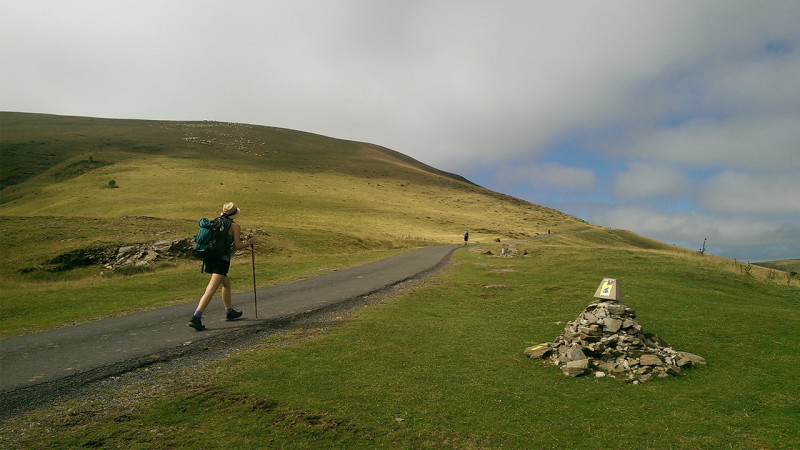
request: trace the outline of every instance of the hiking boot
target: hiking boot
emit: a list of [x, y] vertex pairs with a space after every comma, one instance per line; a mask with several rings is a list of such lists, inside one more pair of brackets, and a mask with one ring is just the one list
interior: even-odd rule
[[229, 321], [233, 321], [238, 319], [243, 315], [242, 311], [238, 311], [234, 310], [233, 311], [226, 313], [226, 319]]
[[193, 316], [191, 320], [188, 324], [188, 326], [193, 328], [197, 331], [200, 331], [205, 329], [206, 327], [203, 325], [200, 317], [195, 317]]

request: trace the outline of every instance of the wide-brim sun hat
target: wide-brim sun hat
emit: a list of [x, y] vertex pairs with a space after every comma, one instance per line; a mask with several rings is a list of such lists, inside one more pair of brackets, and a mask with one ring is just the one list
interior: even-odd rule
[[222, 214], [230, 218], [234, 218], [240, 214], [241, 210], [233, 202], [229, 202], [224, 204], [222, 210]]

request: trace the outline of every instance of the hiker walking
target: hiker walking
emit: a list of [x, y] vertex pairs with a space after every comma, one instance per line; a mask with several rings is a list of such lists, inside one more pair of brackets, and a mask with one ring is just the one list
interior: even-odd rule
[[231, 254], [233, 250], [243, 249], [251, 245], [253, 241], [252, 237], [245, 241], [240, 240], [241, 227], [234, 221], [241, 211], [232, 201], [224, 204], [221, 214], [217, 219], [227, 230], [227, 239], [224, 243], [225, 247], [220, 256], [210, 255], [204, 258], [204, 272], [211, 274], [210, 280], [188, 325], [198, 331], [205, 329], [201, 319], [203, 312], [213, 297], [219, 286], [222, 285], [222, 296], [223, 304], [226, 310], [226, 319], [230, 321], [239, 319], [243, 312], [233, 309], [231, 299], [231, 282], [228, 276]]
[[468, 230], [465, 230], [464, 234], [463, 235], [464, 241], [464, 245], [466, 246], [468, 241], [469, 235]]

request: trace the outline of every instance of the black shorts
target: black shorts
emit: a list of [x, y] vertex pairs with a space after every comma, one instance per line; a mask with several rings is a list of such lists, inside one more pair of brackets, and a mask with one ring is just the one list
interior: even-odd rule
[[211, 274], [220, 274], [224, 276], [227, 276], [230, 266], [230, 261], [219, 258], [212, 258], [204, 260], [204, 272]]

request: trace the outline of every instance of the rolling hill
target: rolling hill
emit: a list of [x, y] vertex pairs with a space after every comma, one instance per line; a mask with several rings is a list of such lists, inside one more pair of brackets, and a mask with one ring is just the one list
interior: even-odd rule
[[[5, 293], [0, 309], [3, 337], [195, 298], [198, 283], [197, 262], [190, 257], [142, 267], [109, 270], [91, 255], [113, 253], [132, 246], [190, 238], [196, 233], [198, 218], [217, 216], [223, 203], [234, 200], [243, 211], [239, 220], [245, 234], [255, 236], [260, 285], [270, 285], [341, 268], [411, 247], [462, 242], [463, 230], [470, 230], [470, 242], [487, 242], [598, 228], [574, 217], [478, 186], [462, 177], [433, 168], [397, 152], [372, 144], [335, 139], [305, 132], [235, 123], [123, 120], [2, 112], [0, 142], [0, 240], [4, 251], [0, 261], [0, 285]], [[248, 273], [241, 256], [231, 269]], [[26, 302], [9, 301], [26, 297]]]
[[[356, 264], [413, 246], [460, 242], [464, 228], [479, 245], [457, 250], [447, 268], [368, 307], [315, 324], [277, 333], [219, 361], [127, 380], [86, 400], [73, 399], [0, 424], [0, 441], [10, 447], [65, 446], [199, 446], [222, 441], [228, 446], [364, 447], [569, 448], [590, 445], [614, 448], [797, 447], [798, 359], [796, 351], [799, 283], [794, 275], [676, 247], [625, 231], [601, 228], [553, 210], [491, 191], [382, 147], [289, 130], [230, 123], [115, 120], [0, 112], [0, 183], [0, 237], [4, 251], [0, 261], [0, 338], [198, 298], [207, 279], [189, 260], [131, 273], [109, 273], [96, 266], [51, 273], [48, 264], [71, 252], [192, 236], [199, 216], [216, 214], [222, 201], [235, 200], [242, 208], [241, 226], [257, 238], [259, 286], [282, 283]], [[708, 366], [637, 386], [609, 375], [575, 380], [522, 354], [525, 347], [551, 341], [592, 299], [592, 293], [603, 277], [616, 277], [624, 286], [625, 304], [637, 311], [639, 323], [677, 348], [704, 356]], [[250, 254], [231, 265], [234, 289], [248, 289]], [[514, 239], [548, 233], [557, 233], [549, 238], [510, 243]], [[206, 427], [222, 413], [228, 421], [225, 427]], [[513, 249], [509, 257], [499, 256], [501, 248]]]
[[[360, 241], [364, 248], [402, 247], [457, 242], [466, 228], [475, 241], [532, 237], [543, 233], [586, 229], [594, 226], [563, 213], [482, 188], [457, 175], [447, 173], [380, 146], [271, 127], [219, 122], [173, 122], [105, 119], [2, 112], [0, 146], [3, 188], [0, 203], [7, 239], [16, 239], [13, 229], [50, 226], [77, 218], [98, 223], [106, 232], [83, 234], [63, 243], [59, 251], [92, 245], [99, 241], [141, 242], [152, 238], [152, 234], [192, 235], [198, 218], [216, 214], [222, 202], [235, 201], [245, 212], [240, 221], [254, 232], [268, 230], [271, 251], [319, 251], [315, 236], [332, 234], [344, 241]], [[120, 218], [137, 218], [135, 227], [120, 225]]]
[[758, 262], [754, 264], [764, 267], [790, 273], [796, 275], [800, 270], [800, 259], [787, 259], [789, 260], [770, 261]]

